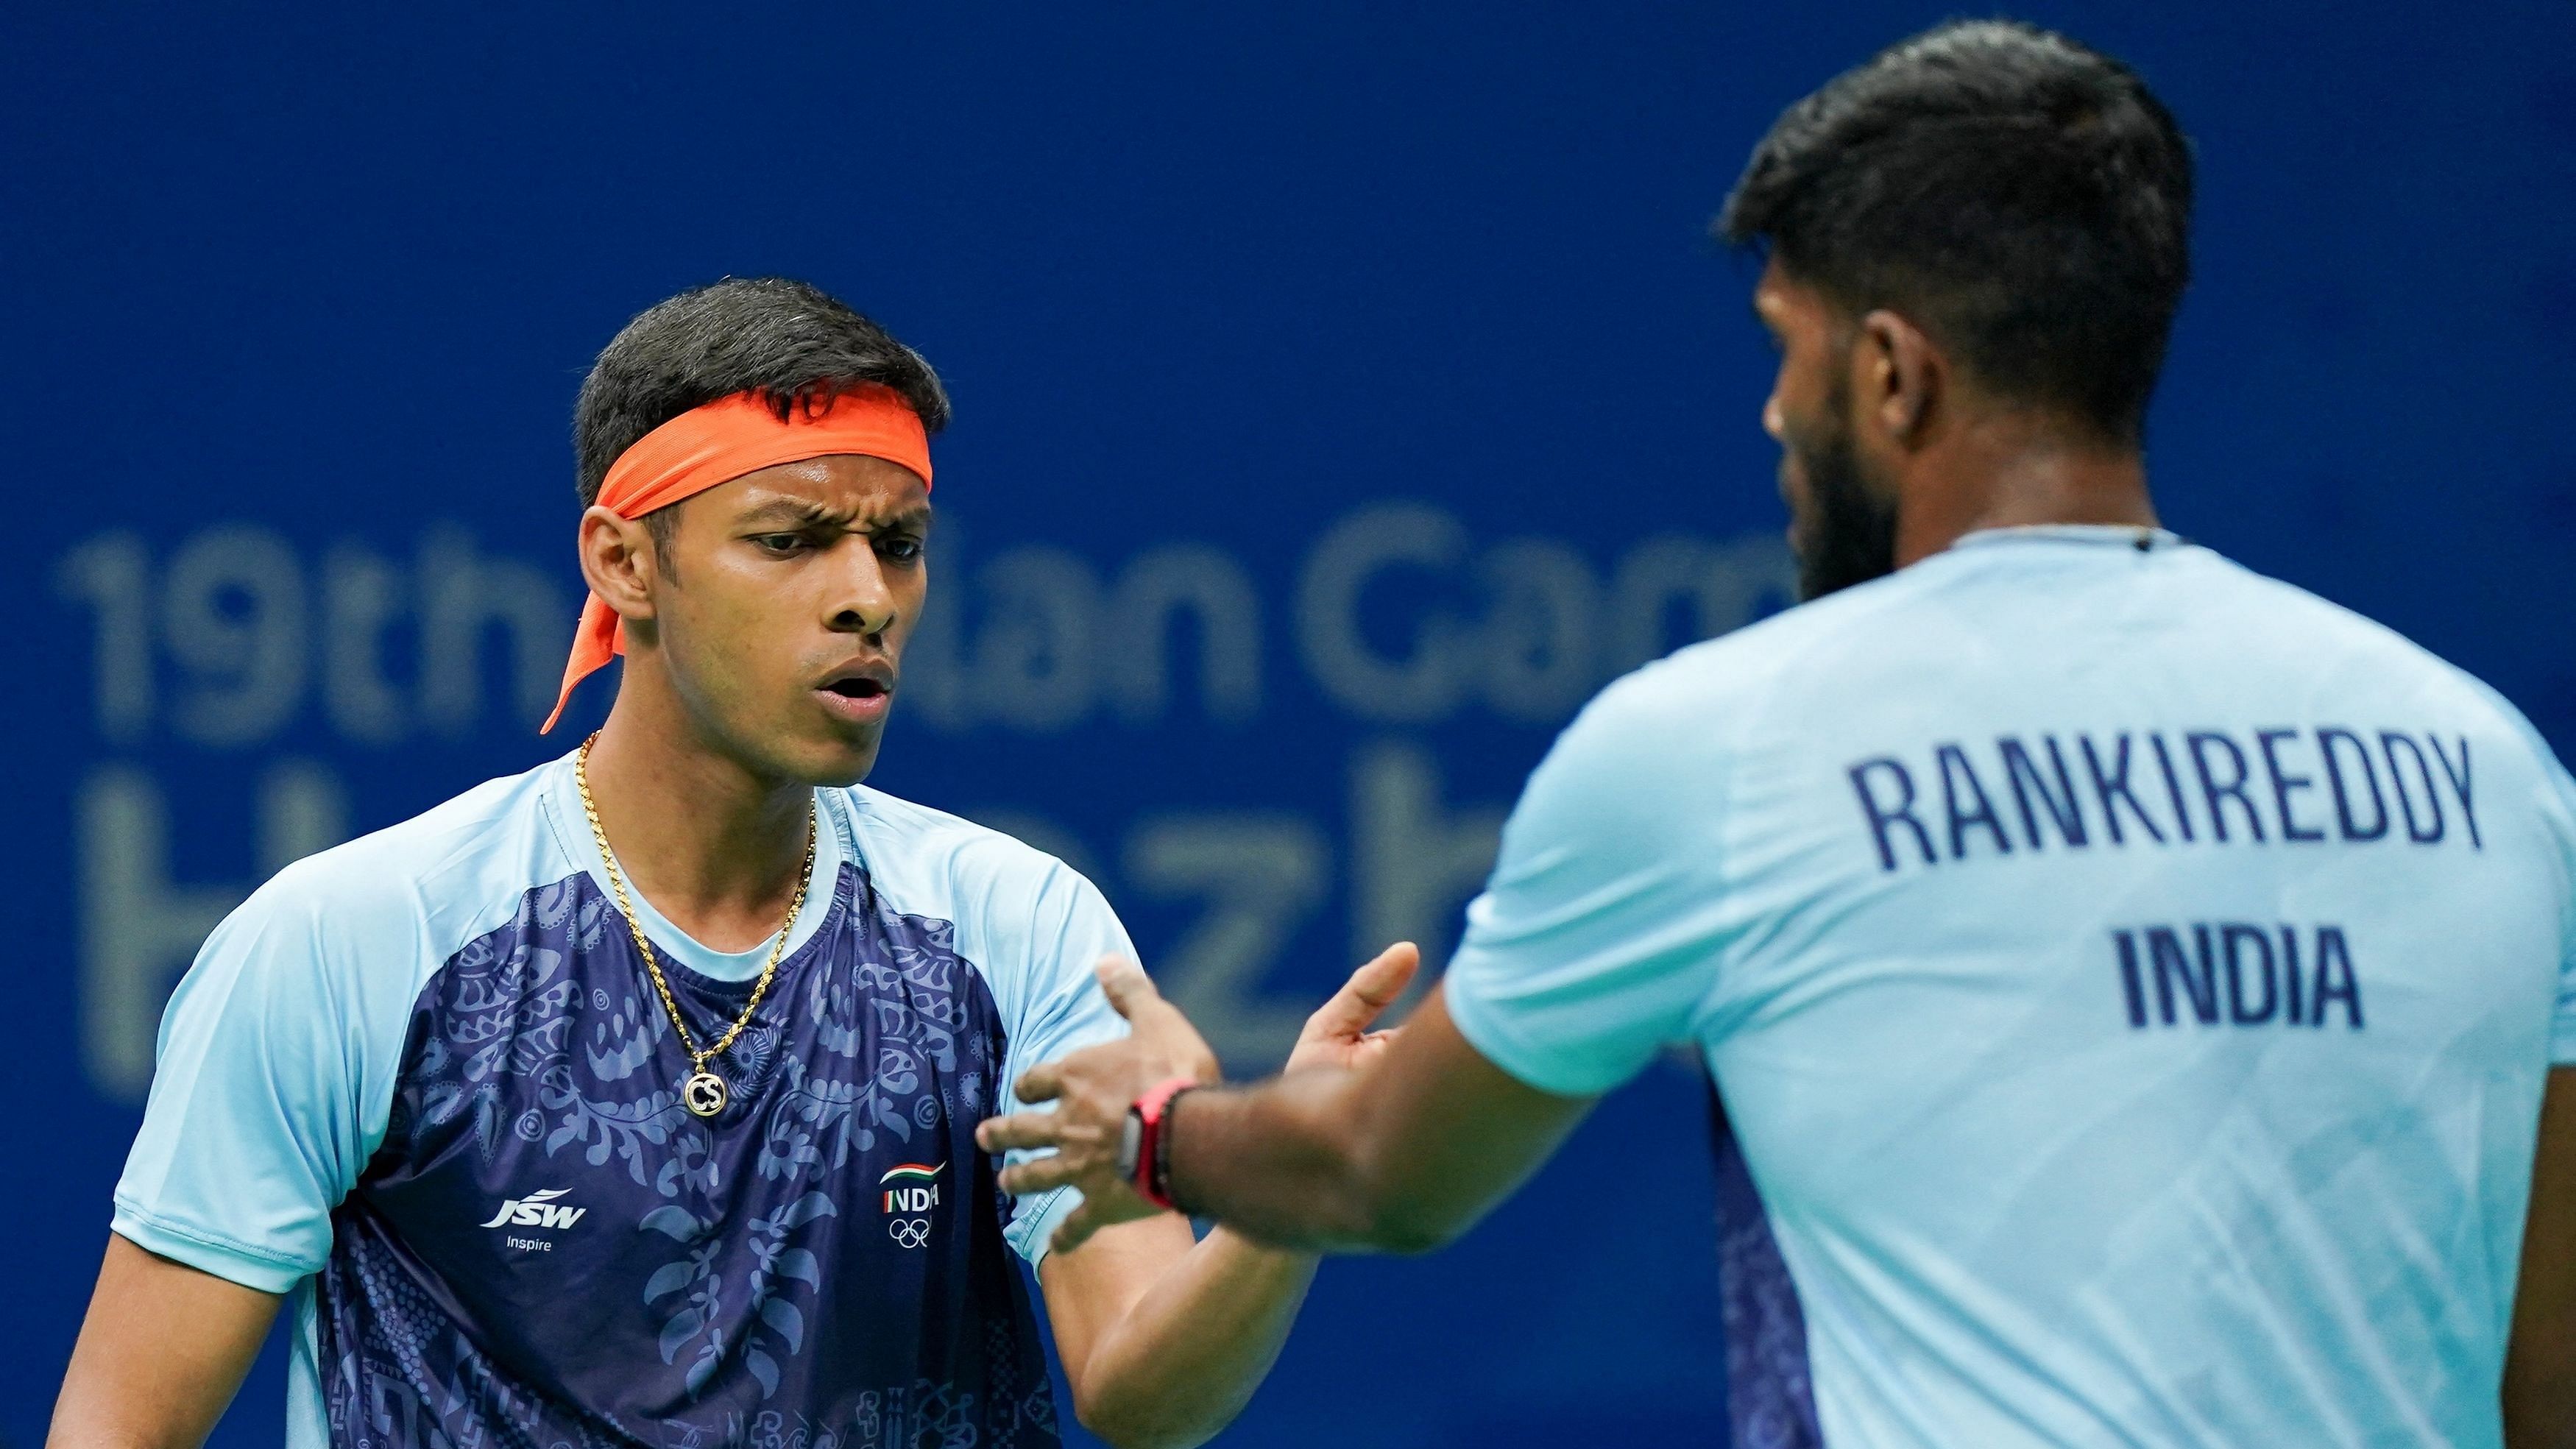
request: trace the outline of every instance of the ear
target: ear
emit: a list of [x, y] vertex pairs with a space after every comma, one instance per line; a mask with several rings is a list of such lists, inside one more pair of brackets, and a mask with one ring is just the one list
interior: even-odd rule
[[622, 517], [604, 507], [592, 506], [585, 511], [579, 523], [577, 553], [587, 587], [629, 624], [654, 618], [653, 594], [658, 581], [659, 558], [648, 528], [642, 521]]
[[1851, 385], [1858, 422], [1881, 433], [1895, 447], [1908, 450], [1919, 445], [1947, 399], [1950, 381], [1945, 357], [1928, 336], [1900, 314], [1882, 309], [1869, 312], [1859, 322], [1856, 344], [1851, 351]]

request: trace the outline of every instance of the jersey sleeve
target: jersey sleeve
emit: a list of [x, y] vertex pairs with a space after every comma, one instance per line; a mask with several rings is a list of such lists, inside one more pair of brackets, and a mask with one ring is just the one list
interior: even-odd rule
[[[1018, 1081], [1029, 1068], [1092, 1045], [1124, 1037], [1130, 1028], [1109, 1002], [1094, 976], [1094, 967], [1105, 955], [1137, 959], [1133, 943], [1101, 892], [1079, 873], [1052, 860], [1039, 888], [1031, 917], [1025, 968], [1027, 985], [1008, 1029], [1001, 1099], [1007, 1111], [1052, 1110], [1052, 1102], [1032, 1109], [1015, 1097]], [[1019, 1201], [1005, 1232], [1007, 1242], [1033, 1266], [1044, 1258], [1054, 1227], [1083, 1201], [1079, 1190], [1067, 1187]], [[1013, 1164], [1045, 1153], [1015, 1149], [1005, 1159]]]
[[[281, 1294], [324, 1264], [332, 1241], [331, 1213], [355, 1183], [384, 1127], [392, 1065], [353, 1015], [356, 990], [337, 967], [346, 960], [308, 883], [309, 861], [282, 874], [232, 913], [208, 938], [164, 1010], [146, 1114], [114, 1196], [113, 1231], [152, 1252], [255, 1290]], [[383, 1078], [385, 1102], [368, 1111], [370, 1077]], [[400, 1019], [388, 1051], [399, 1054]]]
[[1504, 828], [1499, 859], [1485, 891], [1473, 902], [1443, 989], [1448, 1011], [1467, 1041], [1504, 1072], [1539, 1090], [1569, 1096], [1595, 1096], [1634, 1077], [1662, 1045], [1688, 1036], [1694, 1014], [1713, 984], [1713, 957], [1726, 932], [1716, 874], [1724, 762], [1709, 737], [1716, 723], [1663, 698], [1653, 670], [1615, 684], [1577, 717], [1533, 775]]

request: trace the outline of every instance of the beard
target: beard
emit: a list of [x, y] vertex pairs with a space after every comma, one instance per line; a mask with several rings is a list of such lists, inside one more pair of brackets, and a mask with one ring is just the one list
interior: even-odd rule
[[1799, 569], [1799, 592], [1802, 603], [1894, 572], [1898, 511], [1891, 490], [1874, 489], [1854, 446], [1840, 406], [1829, 406], [1827, 416], [1833, 420], [1818, 439], [1789, 445], [1807, 485], [1804, 516], [1794, 518], [1792, 532]]

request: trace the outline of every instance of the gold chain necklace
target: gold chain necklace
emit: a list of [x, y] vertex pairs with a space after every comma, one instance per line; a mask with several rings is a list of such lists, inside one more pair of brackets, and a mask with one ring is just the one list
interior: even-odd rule
[[687, 1108], [701, 1118], [712, 1118], [723, 1110], [729, 1097], [729, 1085], [706, 1065], [733, 1044], [751, 1020], [773, 979], [805, 900], [816, 857], [818, 825], [814, 807], [809, 803], [807, 838], [802, 868], [788, 911], [749, 1001], [721, 1037], [702, 1049], [695, 1045], [653, 950], [643, 932], [592, 797], [587, 778], [586, 762], [598, 735], [595, 731], [576, 752], [575, 771], [578, 794], [619, 906], [652, 981], [693, 1069], [680, 1094]]

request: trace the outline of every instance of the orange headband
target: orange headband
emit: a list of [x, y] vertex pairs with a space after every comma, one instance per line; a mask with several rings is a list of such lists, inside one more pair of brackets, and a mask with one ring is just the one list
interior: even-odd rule
[[[760, 469], [829, 455], [850, 454], [882, 458], [916, 473], [929, 488], [931, 469], [926, 432], [917, 413], [891, 389], [871, 386], [842, 394], [819, 413], [797, 406], [784, 423], [763, 396], [749, 391], [721, 398], [666, 421], [620, 455], [606, 475], [596, 502], [622, 518], [634, 519]], [[557, 704], [540, 733], [552, 730], [577, 683], [623, 651], [622, 622], [595, 592], [585, 600]]]

